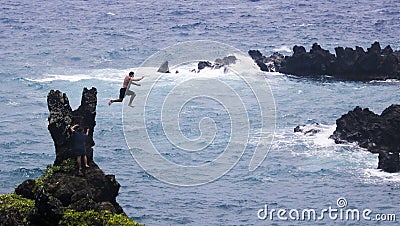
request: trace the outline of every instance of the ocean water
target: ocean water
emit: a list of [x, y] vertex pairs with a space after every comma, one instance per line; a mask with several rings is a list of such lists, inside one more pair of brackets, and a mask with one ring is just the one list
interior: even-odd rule
[[[246, 151], [238, 163], [227, 173], [215, 181], [198, 186], [181, 187], [162, 182], [142, 169], [132, 156], [124, 136], [123, 109], [121, 104], [106, 105], [109, 99], [117, 97], [124, 76], [131, 70], [137, 70], [144, 61], [159, 50], [181, 42], [199, 40], [217, 41], [234, 47], [246, 53], [250, 49], [257, 49], [267, 55], [277, 51], [289, 56], [292, 45], [304, 45], [308, 50], [315, 41], [332, 52], [335, 46], [368, 48], [376, 40], [383, 46], [391, 45], [393, 49], [400, 50], [400, 2], [392, 0], [324, 1], [320, 0], [244, 1], [82, 1], [3, 1], [1, 2], [0, 27], [0, 162], [0, 193], [9, 193], [25, 179], [39, 177], [46, 166], [55, 160], [54, 146], [47, 128], [48, 112], [46, 98], [50, 89], [58, 89], [67, 94], [73, 109], [78, 108], [83, 87], [94, 87], [98, 88], [97, 123], [93, 137], [96, 143], [94, 157], [99, 166], [108, 174], [114, 174], [121, 185], [118, 201], [132, 219], [148, 225], [316, 225], [379, 225], [398, 224], [400, 202], [397, 196], [400, 189], [400, 175], [384, 173], [377, 169], [377, 156], [358, 148], [355, 144], [337, 145], [327, 137], [335, 130], [335, 120], [358, 105], [380, 114], [387, 106], [400, 102], [399, 81], [345, 82], [323, 77], [314, 79], [302, 78], [275, 73], [260, 73], [260, 80], [267, 79], [274, 97], [276, 112], [276, 126], [274, 139], [267, 157], [255, 171], [249, 171], [252, 152]], [[275, 214], [273, 219], [260, 220], [256, 213], [266, 205], [271, 209], [315, 209], [319, 212], [327, 207], [338, 208], [337, 200], [344, 197], [348, 204], [345, 209], [372, 209], [372, 219], [378, 214], [397, 214], [396, 222], [330, 219], [327, 214], [323, 220], [310, 221], [280, 220]], [[209, 154], [214, 158], [219, 154], [224, 143], [229, 143], [229, 125], [224, 124], [226, 113], [217, 103], [200, 101], [187, 105], [180, 117], [184, 131], [189, 138], [200, 136], [196, 126], [207, 111], [196, 109], [198, 105], [211, 107], [216, 118], [221, 140]], [[182, 159], [177, 151], [160, 141], [163, 156], [175, 156], [178, 161], [190, 159], [187, 164], [207, 162], [207, 155], [191, 156], [182, 155]], [[321, 132], [314, 137], [293, 133], [293, 128], [301, 124], [310, 124], [314, 122], [321, 123]], [[156, 126], [149, 129], [151, 135], [163, 131]], [[143, 87], [137, 87], [137, 101], [142, 97], [140, 91]], [[222, 71], [208, 71], [212, 76]], [[142, 86], [149, 85], [144, 78]], [[135, 118], [135, 107], [131, 115]]]

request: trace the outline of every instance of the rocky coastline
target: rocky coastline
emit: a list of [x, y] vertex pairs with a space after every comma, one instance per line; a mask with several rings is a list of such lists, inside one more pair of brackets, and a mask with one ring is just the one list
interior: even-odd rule
[[362, 47], [356, 46], [355, 49], [348, 47], [335, 47], [335, 54], [330, 53], [329, 51], [322, 48], [319, 44], [315, 43], [311, 47], [310, 51], [306, 51], [306, 47], [294, 45], [292, 56], [285, 56], [277, 52], [268, 57], [263, 55], [259, 50], [249, 50], [248, 53], [259, 67], [263, 71], [273, 71], [291, 75], [306, 77], [325, 76], [330, 76], [336, 79], [344, 80], [359, 81], [384, 80], [389, 79], [400, 79], [400, 51], [394, 51], [389, 45], [382, 49], [379, 42], [375, 42], [365, 51]]
[[[312, 77], [329, 76], [334, 79], [350, 81], [365, 81], [395, 79], [400, 80], [400, 51], [393, 51], [390, 45], [382, 49], [379, 42], [374, 42], [366, 51], [361, 47], [357, 46], [353, 49], [348, 47], [335, 47], [335, 55], [324, 49], [315, 42], [307, 53], [305, 46], [293, 46], [293, 54], [290, 56], [285, 56], [277, 52], [268, 57], [263, 55], [259, 50], [249, 50], [248, 53], [262, 71], [275, 72], [303, 77]], [[379, 158], [378, 168], [386, 172], [400, 172], [400, 105], [392, 105], [384, 110], [381, 115], [376, 114], [367, 108], [363, 109], [358, 106], [353, 110], [344, 115], [336, 121], [337, 127], [330, 138], [335, 140], [336, 143], [355, 142], [361, 147], [365, 148], [372, 153], [379, 154]], [[313, 135], [320, 132], [319, 123], [311, 125], [303, 125], [295, 127], [294, 132], [301, 133], [305, 135]]]
[[[119, 225], [140, 225], [128, 218], [116, 200], [120, 187], [114, 175], [106, 175], [93, 160], [93, 133], [96, 122], [97, 91], [94, 87], [90, 89], [84, 88], [82, 94], [81, 104], [78, 109], [73, 111], [70, 106], [69, 101], [65, 93], [58, 91], [51, 90], [47, 96], [48, 107], [50, 114], [48, 118], [49, 123], [48, 129], [54, 142], [56, 157], [54, 164], [48, 166], [41, 178], [35, 180], [31, 179], [26, 180], [16, 188], [14, 194], [0, 195], [0, 221], [5, 225]], [[82, 175], [78, 174], [76, 159], [72, 154], [70, 126], [76, 124], [90, 129], [89, 138], [86, 144], [89, 167], [84, 170]]]
[[[378, 155], [378, 166], [377, 168], [389, 173], [400, 172], [400, 105], [392, 105], [387, 108], [379, 115], [366, 108], [356, 107], [336, 120], [336, 128], [332, 135], [329, 138], [334, 140], [336, 144], [351, 143], [355, 143], [359, 146], [372, 153]], [[306, 136], [313, 136], [325, 129], [318, 123], [313, 123], [306, 125], [300, 125], [294, 128], [294, 133], [300, 133]]]
[[351, 142], [356, 142], [361, 147], [365, 148], [372, 153], [379, 154], [378, 168], [388, 172], [400, 172], [400, 162], [399, 158], [400, 148], [400, 105], [392, 105], [387, 108], [379, 115], [371, 111], [367, 108], [362, 109], [361, 107], [357, 106], [346, 114], [342, 115], [336, 122], [337, 126], [336, 129], [330, 138], [335, 140], [336, 143]]

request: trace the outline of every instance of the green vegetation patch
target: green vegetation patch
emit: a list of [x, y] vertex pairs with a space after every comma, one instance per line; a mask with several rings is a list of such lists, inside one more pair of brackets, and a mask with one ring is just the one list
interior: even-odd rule
[[59, 166], [47, 165], [47, 166], [44, 173], [41, 177], [36, 180], [35, 187], [33, 188], [33, 192], [34, 192], [40, 187], [44, 185], [46, 181], [50, 179], [56, 172], [62, 172], [66, 173], [71, 172], [75, 169], [75, 161], [74, 161], [70, 158], [65, 160]]
[[67, 209], [64, 213], [62, 218], [59, 223], [60, 226], [75, 225], [89, 226], [94, 225], [99, 225], [103, 226], [104, 225], [108, 226], [115, 225], [138, 226], [142, 225], [132, 220], [123, 214], [112, 214], [111, 212], [107, 211], [98, 212], [93, 210], [90, 210], [82, 212], [77, 211], [72, 209]]
[[7, 221], [8, 223], [12, 223], [16, 225], [29, 225], [29, 223], [27, 219], [27, 217], [32, 211], [34, 207], [34, 203], [35, 203], [33, 200], [27, 199], [15, 194], [1, 194], [0, 197], [0, 213], [2, 216], [0, 217], [3, 221]]

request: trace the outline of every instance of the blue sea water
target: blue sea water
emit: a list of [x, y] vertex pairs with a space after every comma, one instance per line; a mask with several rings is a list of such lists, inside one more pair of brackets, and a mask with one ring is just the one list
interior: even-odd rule
[[[114, 174], [121, 185], [118, 201], [132, 219], [148, 225], [296, 225], [300, 224], [313, 225], [354, 225], [397, 224], [399, 222], [329, 220], [311, 221], [269, 220], [259, 220], [256, 213], [267, 204], [271, 208], [298, 209], [313, 208], [321, 210], [330, 206], [337, 208], [336, 200], [345, 197], [349, 208], [368, 209], [373, 211], [372, 218], [377, 213], [396, 214], [400, 218], [399, 205], [400, 175], [377, 171], [377, 157], [353, 145], [335, 145], [328, 137], [335, 129], [335, 120], [358, 105], [380, 113], [391, 104], [399, 103], [399, 81], [348, 82], [337, 81], [324, 77], [317, 79], [302, 78], [272, 73], [263, 73], [271, 87], [276, 106], [276, 129], [274, 141], [265, 161], [253, 173], [247, 170], [252, 154], [246, 151], [238, 164], [225, 175], [212, 183], [191, 187], [178, 187], [161, 182], [144, 171], [133, 159], [124, 138], [121, 104], [107, 105], [109, 98], [116, 98], [124, 76], [157, 51], [180, 42], [198, 40], [216, 41], [230, 45], [244, 52], [255, 48], [267, 55], [277, 51], [289, 56], [292, 45], [304, 45], [308, 50], [315, 41], [331, 51], [337, 46], [368, 48], [376, 40], [383, 46], [390, 45], [396, 50], [400, 48], [400, 2], [393, 0], [324, 1], [320, 0], [244, 1], [113, 1], [109, 0], [37, 1], [20, 1], [1, 0], [0, 13], [0, 162], [0, 193], [12, 192], [14, 187], [26, 179], [39, 177], [46, 166], [55, 160], [54, 146], [47, 128], [48, 111], [46, 97], [50, 89], [58, 89], [66, 93], [74, 110], [79, 106], [82, 88], [95, 86], [98, 90], [97, 123], [94, 133], [95, 145], [94, 159], [107, 174]], [[316, 122], [323, 124], [322, 132], [314, 137], [293, 134], [294, 126]], [[183, 120], [192, 118], [189, 114], [182, 114]]]

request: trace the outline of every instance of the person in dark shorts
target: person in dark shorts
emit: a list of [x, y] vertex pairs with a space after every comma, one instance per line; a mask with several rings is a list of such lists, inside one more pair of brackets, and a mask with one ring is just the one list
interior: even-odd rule
[[89, 129], [86, 130], [86, 134], [83, 133], [83, 128], [80, 128], [78, 124], [74, 125], [75, 126], [70, 127], [70, 129], [72, 133], [72, 146], [75, 157], [76, 155], [79, 172], [78, 170], [78, 175], [82, 175], [82, 168], [81, 164], [82, 156], [83, 156], [84, 163], [86, 168], [87, 168], [91, 167], [88, 165], [86, 153], [86, 141], [88, 137], [89, 131]]
[[123, 84], [122, 88], [120, 90], [119, 98], [117, 99], [112, 99], [107, 103], [110, 105], [115, 102], [122, 102], [124, 98], [126, 95], [130, 95], [131, 96], [128, 106], [133, 107], [132, 103], [136, 95], [136, 93], [130, 90], [129, 89], [130, 85], [133, 84], [137, 86], [140, 86], [140, 84], [134, 82], [136, 81], [139, 81], [143, 79], [144, 77], [144, 76], [137, 78], [134, 77], [134, 72], [131, 71], [125, 78]]

